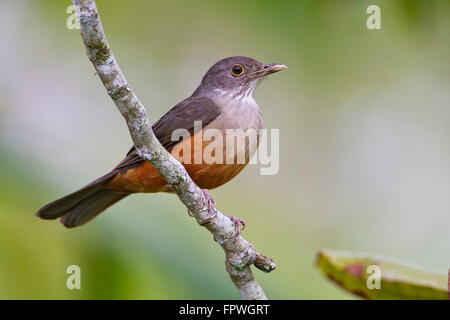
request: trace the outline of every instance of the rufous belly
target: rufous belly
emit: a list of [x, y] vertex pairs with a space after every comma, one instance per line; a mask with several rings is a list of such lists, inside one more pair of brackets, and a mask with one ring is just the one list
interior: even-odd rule
[[[233, 149], [233, 154], [234, 162], [227, 158], [225, 149], [222, 153], [222, 161], [213, 162], [205, 160], [204, 153], [206, 147], [211, 144], [211, 141], [201, 141], [195, 148], [196, 139], [200, 136], [200, 132], [192, 137], [184, 140], [175, 146], [173, 150], [169, 150], [175, 158], [181, 162], [186, 169], [189, 175], [198, 186], [203, 189], [214, 189], [224, 184], [232, 179], [248, 164], [249, 160], [248, 150]], [[171, 188], [167, 184], [163, 177], [151, 163], [144, 161], [140, 166], [121, 171], [107, 183], [103, 188], [112, 189], [120, 192], [133, 193], [137, 193], [172, 192]], [[246, 153], [244, 157], [244, 161], [239, 161], [238, 156], [242, 152]], [[186, 151], [189, 151], [190, 155], [186, 155]], [[214, 156], [215, 152], [208, 152]], [[230, 153], [227, 157], [230, 158]]]

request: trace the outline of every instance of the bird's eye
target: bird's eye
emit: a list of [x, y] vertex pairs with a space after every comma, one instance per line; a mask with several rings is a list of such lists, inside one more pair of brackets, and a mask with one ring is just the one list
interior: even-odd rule
[[233, 76], [241, 76], [244, 72], [244, 67], [240, 64], [234, 64], [232, 68], [232, 72]]

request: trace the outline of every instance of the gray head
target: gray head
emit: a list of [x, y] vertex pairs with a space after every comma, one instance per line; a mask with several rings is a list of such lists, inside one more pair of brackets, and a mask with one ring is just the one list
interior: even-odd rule
[[287, 68], [285, 65], [275, 63], [265, 64], [251, 58], [242, 56], [233, 56], [221, 60], [214, 64], [207, 72], [203, 78], [201, 85], [196, 92], [200, 91], [201, 93], [222, 91], [236, 95], [247, 94], [253, 94], [253, 91], [259, 81], [268, 74], [271, 74]]

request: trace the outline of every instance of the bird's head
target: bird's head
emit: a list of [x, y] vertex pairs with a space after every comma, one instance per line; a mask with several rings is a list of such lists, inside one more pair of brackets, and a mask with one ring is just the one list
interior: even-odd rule
[[200, 88], [211, 92], [221, 92], [238, 96], [239, 95], [246, 95], [253, 94], [253, 91], [260, 80], [268, 75], [288, 68], [285, 65], [276, 63], [264, 64], [252, 58], [241, 56], [233, 56], [221, 60], [214, 64], [207, 72], [203, 78]]

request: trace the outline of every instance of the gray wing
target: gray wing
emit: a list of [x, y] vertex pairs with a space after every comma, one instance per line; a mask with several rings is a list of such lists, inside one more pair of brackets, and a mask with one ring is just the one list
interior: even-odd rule
[[[203, 128], [219, 116], [221, 112], [220, 108], [209, 98], [205, 97], [191, 97], [184, 100], [171, 109], [152, 126], [155, 135], [166, 150], [171, 150], [179, 141], [171, 141], [172, 132], [177, 129], [187, 129], [191, 136], [194, 132], [194, 121], [201, 121]], [[114, 170], [127, 170], [131, 168], [139, 166], [143, 161], [139, 156], [133, 146], [123, 161], [122, 161], [116, 166]]]

